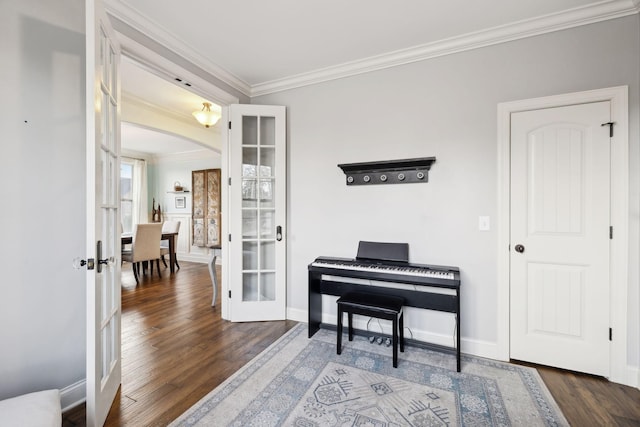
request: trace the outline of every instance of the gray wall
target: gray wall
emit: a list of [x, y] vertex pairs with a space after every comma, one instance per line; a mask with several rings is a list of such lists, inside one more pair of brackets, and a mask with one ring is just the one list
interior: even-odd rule
[[[492, 346], [496, 339], [496, 241], [495, 224], [490, 232], [477, 232], [477, 216], [488, 215], [496, 219], [496, 104], [505, 101], [619, 85], [630, 86], [630, 226], [629, 365], [638, 365], [638, 272], [639, 152], [638, 148], [639, 32], [638, 16], [611, 21], [257, 98], [253, 102], [289, 106], [289, 279], [288, 308], [306, 312], [306, 265], [318, 255], [353, 256], [359, 239], [410, 241], [412, 261], [459, 265], [463, 271], [463, 336], [466, 345]], [[0, 1], [0, 94], [0, 127], [2, 134], [0, 164], [0, 220], [4, 226], [0, 255], [0, 398], [51, 387], [64, 388], [85, 379], [85, 274], [71, 269], [71, 259], [85, 254], [84, 141], [84, 4], [81, 0], [23, 1]], [[436, 155], [429, 184], [377, 187], [346, 187], [337, 163]], [[452, 334], [446, 318], [412, 315], [413, 326], [444, 336]]]
[[[359, 240], [402, 241], [410, 243], [410, 261], [459, 266], [462, 272], [462, 324], [463, 350], [491, 354], [497, 339], [497, 246], [497, 103], [628, 84], [630, 103], [630, 199], [629, 366], [639, 365], [638, 292], [638, 184], [640, 171], [638, 137], [639, 50], [640, 45], [639, 22], [637, 15], [350, 77], [252, 99], [252, 103], [288, 106], [288, 176], [289, 182], [288, 305], [291, 312], [301, 314], [307, 307], [307, 264], [320, 255], [354, 257]], [[361, 187], [347, 187], [339, 163], [392, 159], [437, 156], [426, 184]], [[410, 327], [425, 331], [437, 339], [452, 339], [452, 322], [441, 315], [412, 312], [407, 322]], [[477, 231], [479, 215], [490, 215], [493, 228], [488, 232]], [[333, 305], [324, 311], [329, 315], [336, 313]]]
[[84, 5], [83, 0], [58, 0], [54, 2], [24, 0], [0, 2], [0, 94], [0, 121], [2, 154], [0, 158], [0, 223], [4, 226], [0, 248], [0, 373], [0, 399], [23, 393], [49, 388], [64, 388], [85, 378], [85, 273], [76, 271], [71, 266], [72, 258], [85, 255], [85, 174]]

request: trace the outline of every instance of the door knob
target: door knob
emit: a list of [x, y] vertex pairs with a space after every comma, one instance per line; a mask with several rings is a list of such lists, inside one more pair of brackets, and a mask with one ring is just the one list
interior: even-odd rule
[[102, 258], [102, 243], [99, 239], [97, 242], [96, 253], [97, 260], [96, 265], [97, 273], [101, 273], [102, 271], [102, 267], [103, 265], [107, 266], [111, 266], [115, 264], [115, 259], [114, 257], [110, 257], [103, 259]]
[[95, 266], [95, 261], [92, 257], [86, 260], [79, 258], [81, 257], [77, 257], [73, 259], [72, 264], [74, 268], [74, 269], [78, 270], [82, 267], [86, 265], [88, 270], [93, 270]]
[[518, 243], [515, 247], [515, 251], [519, 253], [523, 253], [525, 251], [525, 247], [523, 245], [519, 244]]

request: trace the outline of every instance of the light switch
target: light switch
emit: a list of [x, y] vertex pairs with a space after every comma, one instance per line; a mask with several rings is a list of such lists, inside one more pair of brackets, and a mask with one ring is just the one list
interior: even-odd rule
[[479, 216], [478, 223], [479, 232], [480, 231], [489, 231], [490, 229], [490, 217], [488, 216]]

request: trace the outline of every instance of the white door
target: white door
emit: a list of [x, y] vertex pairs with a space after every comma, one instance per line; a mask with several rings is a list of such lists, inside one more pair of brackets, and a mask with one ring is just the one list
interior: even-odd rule
[[605, 376], [609, 375], [609, 306], [610, 148], [609, 127], [601, 125], [610, 121], [610, 101], [514, 113], [511, 117], [511, 156], [510, 319], [510, 358]]
[[95, 268], [87, 271], [87, 325], [86, 408], [87, 426], [103, 426], [121, 381], [120, 329], [121, 315], [120, 280], [119, 160], [120, 146], [119, 67], [120, 52], [100, 0], [87, 0], [86, 7], [87, 115], [87, 164], [87, 255], [95, 259]]
[[230, 124], [229, 195], [230, 202], [229, 237], [230, 278], [229, 283], [230, 321], [283, 320], [286, 316], [286, 162], [285, 106], [231, 105], [229, 109]]

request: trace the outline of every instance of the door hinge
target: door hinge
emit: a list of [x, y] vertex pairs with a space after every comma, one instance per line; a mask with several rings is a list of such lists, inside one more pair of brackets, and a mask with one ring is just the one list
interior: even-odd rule
[[228, 237], [228, 241], [231, 242], [231, 234], [229, 234]]
[[613, 226], [610, 226], [609, 231], [609, 238], [612, 239], [613, 239]]
[[231, 130], [232, 129], [232, 125], [230, 120], [228, 123], [228, 129]]
[[601, 126], [609, 126], [609, 136], [612, 137], [614, 136], [614, 129], [613, 131], [614, 122], [609, 122], [601, 124]]
[[612, 341], [612, 328], [609, 328], [609, 341]]
[[228, 180], [228, 185], [231, 186], [231, 177], [229, 177]]
[[231, 290], [229, 290], [228, 293], [228, 298], [231, 298]]

